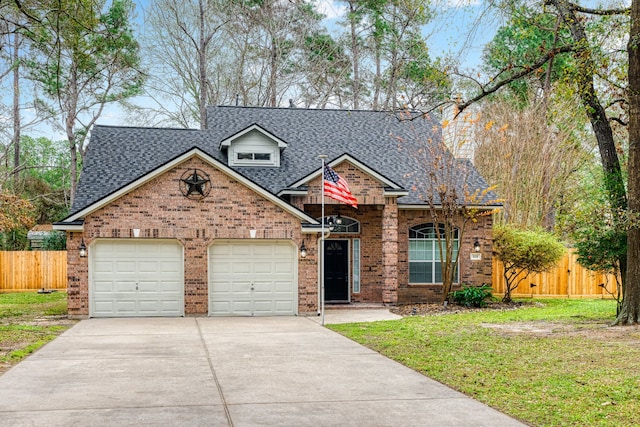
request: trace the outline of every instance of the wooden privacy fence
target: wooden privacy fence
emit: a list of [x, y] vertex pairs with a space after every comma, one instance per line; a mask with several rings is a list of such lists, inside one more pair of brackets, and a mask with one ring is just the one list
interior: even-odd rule
[[[616, 285], [614, 276], [596, 273], [581, 266], [577, 261], [577, 253], [567, 252], [557, 266], [548, 272], [532, 274], [520, 283], [518, 287], [512, 291], [512, 297], [547, 297], [570, 298], [613, 298], [610, 294], [599, 285], [604, 283], [609, 291], [614, 291]], [[494, 294], [503, 295], [506, 289], [503, 264], [493, 257], [493, 270], [492, 285]], [[525, 275], [521, 274], [516, 280]]]
[[67, 286], [67, 251], [0, 251], [0, 292], [24, 292], [35, 291], [43, 288], [47, 289], [66, 290]]

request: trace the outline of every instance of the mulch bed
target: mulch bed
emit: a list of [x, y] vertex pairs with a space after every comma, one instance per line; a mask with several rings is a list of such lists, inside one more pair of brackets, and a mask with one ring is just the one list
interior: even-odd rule
[[446, 306], [442, 304], [425, 304], [421, 303], [411, 304], [404, 304], [390, 307], [391, 312], [399, 315], [406, 316], [443, 315], [452, 314], [465, 312], [495, 310], [513, 310], [528, 306], [536, 303], [530, 302], [518, 302], [506, 303], [495, 301], [489, 302], [485, 308], [467, 307], [454, 304], [447, 304]]

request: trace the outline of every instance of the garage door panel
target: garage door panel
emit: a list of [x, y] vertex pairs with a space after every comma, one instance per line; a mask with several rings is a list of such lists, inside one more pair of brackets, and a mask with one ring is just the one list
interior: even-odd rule
[[91, 287], [91, 307], [90, 314], [95, 317], [170, 316], [181, 316], [184, 312], [184, 288], [182, 247], [176, 241], [158, 240], [133, 240], [124, 239], [98, 241], [92, 247], [90, 254], [92, 258]]
[[213, 316], [220, 315], [252, 316], [261, 315], [293, 315], [296, 311], [297, 286], [295, 256], [297, 252], [289, 242], [249, 240], [251, 241], [235, 241], [217, 242], [209, 248], [209, 314]]
[[227, 253], [233, 257], [244, 256], [252, 256], [253, 254], [253, 248], [249, 245], [231, 245]]
[[97, 281], [99, 282], [94, 282], [94, 294], [97, 293], [113, 293], [115, 290], [115, 285], [113, 281]]
[[173, 294], [178, 295], [183, 292], [182, 291], [182, 286], [181, 282], [177, 281], [166, 281], [166, 280], [160, 282], [159, 289], [163, 294]]
[[231, 285], [230, 287], [230, 291], [234, 294], [239, 295], [250, 294], [251, 290], [251, 282], [247, 281], [243, 281], [236, 280], [227, 282]]
[[273, 262], [254, 262], [253, 265], [254, 267], [253, 272], [256, 274], [263, 274], [268, 275], [272, 273], [273, 273]]
[[252, 272], [252, 263], [249, 261], [240, 261], [231, 264], [231, 270], [234, 275], [243, 274], [251, 274]]
[[148, 260], [144, 261], [137, 262], [138, 274], [145, 274], [157, 275], [158, 272], [162, 272], [161, 267], [162, 264], [157, 261]]
[[94, 272], [102, 273], [103, 272], [110, 272], [114, 270], [113, 262], [111, 261], [95, 261], [94, 264]]
[[290, 294], [294, 285], [295, 284], [289, 281], [275, 281], [274, 284], [274, 290], [276, 293], [285, 294]]
[[114, 290], [116, 294], [125, 293], [134, 293], [136, 290], [136, 282], [130, 281], [115, 281], [114, 284]]
[[160, 267], [160, 271], [164, 273], [173, 273], [180, 274], [181, 272], [182, 267], [182, 263], [179, 261], [164, 260], [161, 264]]
[[291, 263], [281, 262], [276, 262], [275, 264], [274, 262], [275, 273], [280, 274], [284, 274], [289, 275], [293, 273], [293, 267]]
[[114, 312], [116, 307], [115, 306], [115, 301], [97, 301], [94, 305], [94, 314], [97, 315]]
[[118, 274], [123, 274], [130, 273], [135, 274], [136, 270], [136, 262], [132, 261], [118, 260], [113, 263], [115, 268], [115, 272]]

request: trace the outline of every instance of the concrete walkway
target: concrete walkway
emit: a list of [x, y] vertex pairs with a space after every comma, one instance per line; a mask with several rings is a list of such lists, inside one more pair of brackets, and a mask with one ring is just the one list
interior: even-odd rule
[[90, 319], [81, 322], [0, 377], [0, 426], [356, 426], [468, 426], [479, 427], [524, 426], [513, 419], [320, 326], [315, 319], [298, 317], [245, 318], [187, 318]]

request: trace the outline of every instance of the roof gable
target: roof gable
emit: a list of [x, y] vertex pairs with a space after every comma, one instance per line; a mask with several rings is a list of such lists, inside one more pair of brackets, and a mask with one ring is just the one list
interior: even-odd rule
[[[380, 183], [385, 188], [385, 192], [390, 195], [401, 196], [409, 194], [406, 190], [396, 183], [347, 153], [325, 163], [333, 168], [344, 162], [348, 162], [364, 173], [370, 176]], [[318, 178], [322, 175], [322, 167], [318, 158], [318, 169], [304, 177], [293, 183], [287, 188], [280, 191], [279, 195], [286, 194], [299, 195], [306, 194], [305, 190], [308, 183]]]
[[283, 149], [287, 147], [287, 143], [282, 140], [276, 136], [254, 123], [250, 126], [224, 139], [220, 143], [219, 148], [222, 149], [225, 147], [229, 147], [233, 142], [242, 137], [252, 132], [256, 132], [262, 135], [266, 138], [272, 140], [279, 148]]
[[65, 218], [61, 223], [71, 223], [80, 219], [91, 213], [96, 211], [104, 207], [128, 193], [147, 183], [176, 166], [194, 157], [197, 157], [206, 162], [230, 177], [251, 189], [276, 205], [305, 222], [312, 224], [318, 224], [315, 219], [266, 190], [258, 184], [245, 177], [227, 166], [220, 161], [212, 157], [198, 148], [194, 147], [157, 168], [144, 175], [80, 210]]

